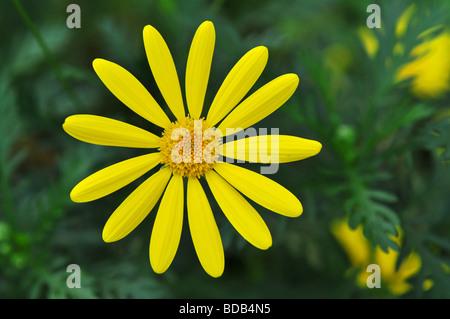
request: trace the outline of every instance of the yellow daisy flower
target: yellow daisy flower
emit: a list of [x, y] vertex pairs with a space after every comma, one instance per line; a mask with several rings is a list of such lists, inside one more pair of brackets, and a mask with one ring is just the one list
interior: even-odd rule
[[[161, 137], [145, 130], [123, 122], [95, 115], [75, 115], [67, 117], [62, 127], [69, 135], [82, 141], [94, 144], [123, 147], [154, 149], [154, 152], [126, 160], [107, 167], [89, 176], [76, 185], [70, 195], [73, 202], [88, 202], [105, 196], [127, 185], [160, 164], [162, 168], [146, 180], [131, 193], [112, 214], [104, 227], [102, 236], [105, 242], [114, 242], [126, 236], [139, 225], [162, 196], [151, 235], [149, 251], [150, 264], [156, 273], [162, 273], [168, 269], [177, 251], [182, 231], [184, 203], [186, 199], [188, 224], [197, 256], [204, 270], [212, 277], [220, 277], [224, 269], [224, 253], [220, 234], [209, 202], [199, 179], [204, 178], [219, 206], [231, 224], [249, 242], [259, 249], [268, 249], [272, 244], [271, 234], [265, 222], [243, 195], [260, 205], [285, 216], [296, 217], [302, 213], [302, 204], [290, 191], [265, 176], [220, 160], [219, 155], [237, 159], [254, 158], [256, 162], [264, 162], [258, 151], [255, 158], [255, 145], [262, 141], [269, 145], [274, 141], [278, 142], [275, 149], [279, 163], [299, 160], [317, 154], [321, 148], [320, 142], [292, 136], [254, 136], [243, 139], [244, 147], [233, 147], [237, 141], [229, 142], [211, 152], [212, 160], [206, 160], [207, 149], [216, 142], [221, 142], [220, 138], [205, 138], [207, 132], [225, 132], [227, 128], [244, 130], [272, 113], [288, 100], [297, 88], [299, 80], [296, 74], [283, 74], [262, 87], [241, 102], [261, 74], [268, 60], [268, 50], [262, 46], [252, 49], [240, 59], [225, 78], [214, 99], [205, 118], [201, 118], [215, 43], [215, 32], [213, 23], [205, 20], [196, 31], [189, 52], [186, 69], [185, 90], [188, 116], [186, 112], [176, 68], [167, 45], [159, 32], [149, 24], [143, 29], [143, 38], [147, 58], [156, 83], [166, 103], [176, 119], [171, 121], [144, 86], [129, 72], [117, 64], [101, 59], [94, 59], [93, 67], [100, 79], [113, 94], [129, 108], [152, 123], [165, 129]], [[177, 129], [187, 134], [176, 135]], [[193, 144], [182, 144], [194, 140]]]
[[[418, 37], [422, 42], [413, 48], [409, 55], [413, 60], [400, 67], [396, 75], [396, 81], [402, 81], [411, 78], [411, 92], [420, 98], [438, 98], [447, 93], [450, 89], [450, 57], [448, 53], [450, 50], [450, 31], [446, 28], [442, 28], [442, 26], [435, 26], [420, 34]], [[404, 11], [398, 20], [396, 26], [396, 36], [401, 39], [406, 32], [409, 24], [417, 9], [414, 3]], [[395, 49], [399, 54], [403, 54], [403, 45], [398, 42]], [[443, 29], [437, 35], [428, 36], [439, 29]]]
[[[367, 272], [367, 266], [371, 264], [376, 264], [380, 266], [380, 276], [382, 281], [389, 291], [396, 295], [403, 295], [413, 287], [406, 281], [420, 270], [421, 264], [421, 257], [415, 252], [411, 252], [402, 262], [397, 269], [396, 266], [399, 253], [388, 247], [388, 252], [384, 252], [380, 247], [372, 248], [369, 242], [363, 234], [362, 225], [353, 230], [349, 227], [348, 220], [335, 220], [331, 226], [331, 231], [348, 256], [352, 264], [359, 272], [356, 278], [358, 285], [362, 287], [367, 287], [367, 278], [371, 274]], [[399, 236], [394, 239], [400, 247], [402, 231], [399, 231]]]
[[[450, 31], [444, 29], [438, 36], [424, 41], [413, 49], [410, 55], [414, 60], [402, 66], [398, 71], [396, 78], [398, 82], [412, 77], [411, 86], [412, 93], [421, 98], [437, 98], [447, 93], [450, 89]], [[421, 38], [425, 37], [422, 34]]]
[[[435, 26], [420, 34], [417, 38], [421, 40], [421, 43], [414, 47], [409, 54], [411, 61], [402, 65], [396, 72], [394, 80], [395, 83], [410, 79], [410, 90], [416, 96], [422, 99], [438, 98], [450, 91], [450, 54], [450, 30], [441, 26]], [[404, 54], [404, 46], [402, 39], [406, 33], [411, 20], [418, 9], [415, 4], [410, 6], [401, 14], [396, 23], [395, 30], [397, 41], [393, 49], [393, 54], [401, 56]], [[360, 27], [357, 32], [359, 37], [366, 52], [370, 58], [374, 58], [379, 50], [379, 42], [374, 32], [366, 27]], [[434, 34], [437, 29], [442, 29], [438, 34]]]

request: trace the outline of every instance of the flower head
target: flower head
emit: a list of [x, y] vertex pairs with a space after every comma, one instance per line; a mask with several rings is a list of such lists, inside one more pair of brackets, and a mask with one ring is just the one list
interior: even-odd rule
[[[381, 279], [387, 287], [390, 292], [397, 295], [402, 295], [409, 291], [412, 287], [407, 281], [411, 277], [417, 273], [421, 266], [421, 260], [419, 255], [415, 252], [411, 252], [402, 262], [397, 269], [396, 266], [400, 253], [389, 248], [387, 253], [378, 246], [372, 249], [371, 243], [364, 237], [361, 224], [354, 230], [349, 227], [347, 220], [337, 220], [332, 223], [331, 231], [347, 254], [352, 264], [358, 271], [356, 279], [359, 286], [363, 287], [367, 286], [366, 282], [369, 274], [366, 270], [367, 266], [371, 264], [376, 264], [380, 266], [380, 273]], [[401, 230], [397, 238], [393, 238], [400, 247], [401, 241]]]
[[[421, 42], [410, 51], [409, 55], [410, 61], [404, 64], [396, 70], [394, 81], [399, 82], [410, 79], [411, 80], [409, 84], [411, 92], [416, 96], [423, 99], [435, 98], [439, 98], [450, 90], [450, 30], [441, 26], [435, 26], [420, 34], [418, 38]], [[403, 56], [405, 51], [404, 46], [403, 39], [414, 16], [417, 10], [416, 4], [412, 4], [400, 15], [396, 22], [395, 29], [396, 43], [393, 49], [393, 54]], [[358, 29], [358, 34], [365, 50], [370, 58], [374, 58], [378, 52], [380, 43], [374, 32], [366, 27], [362, 27]], [[439, 28], [441, 32], [436, 32]]]
[[438, 35], [429, 39], [424, 40], [421, 44], [417, 45], [411, 52], [412, 61], [402, 66], [398, 71], [396, 80], [400, 81], [411, 78], [411, 89], [414, 94], [422, 98], [436, 98], [441, 96], [450, 90], [450, 31], [443, 31]]
[[[150, 263], [155, 272], [162, 273], [167, 270], [176, 254], [180, 240], [184, 215], [184, 201], [187, 201], [187, 216], [191, 235], [198, 258], [205, 271], [214, 278], [220, 276], [224, 269], [224, 255], [221, 238], [212, 210], [200, 180], [204, 178], [220, 208], [233, 226], [245, 239], [257, 248], [266, 249], [272, 245], [271, 234], [263, 219], [243, 195], [260, 205], [285, 216], [296, 217], [302, 213], [302, 206], [299, 200], [283, 186], [260, 174], [220, 160], [219, 156], [225, 156], [233, 159], [250, 158], [264, 141], [278, 157], [274, 160], [278, 163], [300, 160], [317, 154], [321, 148], [320, 142], [292, 136], [278, 135], [251, 136], [242, 140], [244, 147], [234, 147], [237, 140], [222, 144], [222, 138], [228, 134], [228, 128], [233, 132], [244, 130], [272, 113], [287, 101], [297, 88], [299, 80], [296, 74], [281, 75], [243, 100], [262, 72], [268, 60], [268, 51], [263, 45], [250, 50], [235, 65], [224, 80], [207, 112], [203, 108], [215, 43], [215, 31], [212, 22], [206, 21], [200, 25], [192, 41], [187, 62], [185, 85], [185, 93], [188, 115], [185, 108], [176, 68], [167, 45], [158, 31], [151, 26], [145, 26], [143, 33], [145, 50], [156, 84], [175, 119], [171, 120], [141, 83], [129, 72], [115, 63], [102, 59], [94, 59], [93, 69], [108, 89], [129, 108], [150, 122], [165, 129], [161, 137], [142, 129], [123, 122], [95, 115], [72, 115], [65, 120], [63, 127], [68, 134], [82, 141], [101, 145], [153, 149], [151, 153], [132, 158], [107, 167], [89, 176], [76, 185], [70, 195], [74, 202], [88, 202], [110, 194], [137, 179], [161, 163], [161, 169], [152, 175], [133, 191], [110, 216], [103, 230], [103, 239], [107, 242], [117, 241], [126, 236], [148, 215], [161, 197], [151, 236], [149, 249]], [[258, 151], [254, 162], [264, 162]]]

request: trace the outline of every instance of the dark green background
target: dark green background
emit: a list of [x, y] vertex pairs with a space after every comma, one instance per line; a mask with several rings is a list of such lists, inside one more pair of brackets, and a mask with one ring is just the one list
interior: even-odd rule
[[[437, 99], [423, 100], [411, 95], [407, 83], [393, 84], [395, 68], [408, 61], [408, 55], [393, 57], [395, 21], [412, 1], [217, 1], [135, 0], [59, 1], [20, 1], [29, 23], [18, 9], [18, 1], [2, 0], [0, 4], [0, 221], [0, 298], [394, 298], [386, 289], [363, 289], [356, 286], [353, 277], [345, 274], [352, 264], [330, 232], [330, 221], [349, 215], [353, 227], [362, 223], [371, 242], [384, 248], [395, 246], [388, 236], [398, 224], [405, 230], [400, 259], [412, 249], [420, 254], [423, 262], [420, 272], [410, 280], [415, 288], [403, 297], [416, 298], [446, 298], [450, 296], [449, 274], [442, 269], [442, 263], [449, 263], [449, 137], [449, 93]], [[209, 105], [227, 73], [240, 57], [253, 47], [264, 44], [269, 50], [269, 62], [251, 92], [281, 74], [292, 72], [300, 77], [299, 88], [287, 103], [256, 127], [280, 127], [280, 133], [318, 140], [324, 145], [321, 153], [307, 160], [280, 165], [278, 173], [270, 177], [292, 191], [303, 203], [304, 215], [294, 219], [276, 215], [256, 205], [272, 233], [274, 244], [268, 251], [260, 251], [243, 240], [224, 218], [212, 196], [210, 201], [224, 242], [226, 263], [224, 275], [216, 280], [208, 276], [198, 263], [186, 222], [175, 261], [164, 275], [157, 275], [151, 269], [148, 258], [148, 247], [156, 207], [136, 230], [119, 242], [107, 244], [102, 241], [101, 232], [108, 217], [130, 192], [152, 172], [114, 194], [90, 203], [78, 204], [70, 202], [69, 193], [80, 180], [99, 169], [144, 152], [140, 150], [113, 148], [86, 144], [69, 137], [60, 127], [68, 115], [83, 113], [101, 115], [125, 121], [157, 133], [157, 129], [125, 107], [105, 88], [92, 69], [91, 62], [99, 57], [118, 63], [136, 76], [165, 108], [148, 66], [142, 40], [142, 28], [149, 23], [160, 31], [172, 52], [183, 87], [187, 53], [196, 28], [205, 20], [213, 20], [216, 31], [216, 46], [205, 105]], [[404, 42], [407, 52], [417, 43], [417, 35], [428, 28], [440, 24], [449, 27], [449, 1], [417, 1], [419, 22], [409, 28]], [[380, 3], [383, 27], [375, 33], [380, 42], [379, 54], [373, 59], [368, 58], [357, 35], [358, 28], [365, 26], [369, 3]], [[71, 2], [81, 6], [81, 29], [68, 29], [66, 8]], [[77, 263], [81, 268], [81, 289], [68, 289], [66, 266]], [[426, 277], [436, 282], [431, 290], [424, 292], [421, 284]]]

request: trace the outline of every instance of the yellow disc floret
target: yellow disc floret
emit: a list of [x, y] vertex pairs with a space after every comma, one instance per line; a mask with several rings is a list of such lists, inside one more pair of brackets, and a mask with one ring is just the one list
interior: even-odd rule
[[202, 176], [213, 167], [218, 157], [216, 150], [216, 146], [220, 146], [221, 140], [220, 136], [216, 136], [215, 129], [208, 125], [204, 119], [195, 120], [190, 117], [186, 117], [181, 120], [171, 123], [170, 127], [166, 128], [162, 135], [159, 149], [162, 156], [162, 163], [176, 174], [186, 177], [196, 177], [198, 178]]

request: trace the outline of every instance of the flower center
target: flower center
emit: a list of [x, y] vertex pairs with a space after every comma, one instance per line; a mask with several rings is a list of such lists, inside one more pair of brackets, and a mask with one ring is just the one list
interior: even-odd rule
[[198, 178], [202, 176], [213, 167], [218, 157], [217, 147], [220, 147], [222, 142], [221, 135], [217, 135], [217, 131], [206, 123], [203, 119], [195, 120], [189, 117], [186, 117], [181, 120], [171, 123], [170, 127], [166, 128], [162, 135], [159, 149], [162, 156], [162, 163], [171, 169], [174, 174], [182, 175], [184, 177], [196, 177]]

